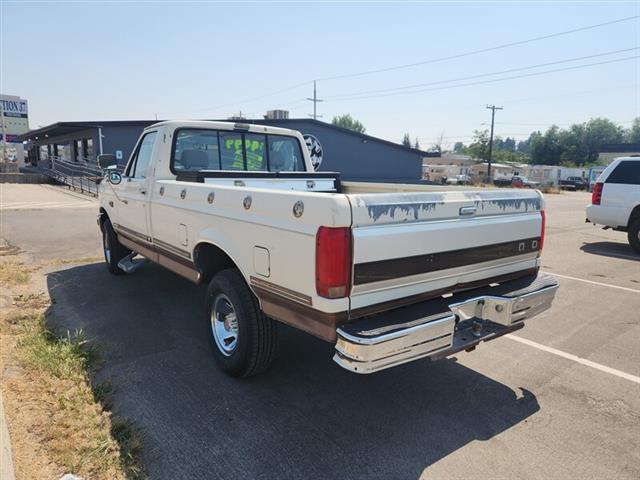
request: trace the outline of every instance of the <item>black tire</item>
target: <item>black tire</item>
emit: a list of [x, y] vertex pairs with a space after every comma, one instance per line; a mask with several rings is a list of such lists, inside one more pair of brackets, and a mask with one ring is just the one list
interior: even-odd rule
[[628, 241], [631, 246], [636, 252], [640, 253], [640, 217], [635, 217], [637, 218], [632, 219], [629, 225], [628, 230]]
[[[277, 346], [277, 323], [263, 314], [255, 297], [236, 268], [222, 271], [215, 275], [208, 286], [206, 304], [212, 350], [219, 366], [223, 371], [232, 376], [246, 378], [261, 373], [269, 367], [275, 355]], [[216, 324], [219, 329], [216, 334]], [[230, 311], [227, 304], [231, 305]]]
[[118, 242], [117, 236], [109, 219], [107, 217], [102, 224], [103, 250], [105, 261], [106, 264], [110, 273], [116, 275], [124, 274], [124, 271], [118, 267], [118, 264], [123, 258], [131, 253], [131, 251]]

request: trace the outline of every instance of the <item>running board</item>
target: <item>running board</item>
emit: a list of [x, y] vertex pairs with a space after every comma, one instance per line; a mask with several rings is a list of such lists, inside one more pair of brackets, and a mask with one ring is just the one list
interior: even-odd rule
[[137, 252], [133, 252], [128, 255], [118, 262], [118, 267], [122, 270], [127, 273], [133, 273], [149, 261], [143, 257], [135, 261], [134, 258], [137, 254]]

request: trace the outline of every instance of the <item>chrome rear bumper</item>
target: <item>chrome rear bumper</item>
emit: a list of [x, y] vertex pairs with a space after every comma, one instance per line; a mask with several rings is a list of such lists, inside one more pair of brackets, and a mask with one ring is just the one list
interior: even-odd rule
[[459, 351], [472, 349], [481, 342], [490, 340], [523, 327], [524, 321], [550, 308], [558, 286], [556, 279], [546, 275], [527, 277], [496, 286], [473, 290], [399, 309], [376, 316], [347, 323], [337, 330], [338, 337], [334, 361], [344, 368], [356, 373], [371, 373], [425, 357], [436, 359], [443, 358]]

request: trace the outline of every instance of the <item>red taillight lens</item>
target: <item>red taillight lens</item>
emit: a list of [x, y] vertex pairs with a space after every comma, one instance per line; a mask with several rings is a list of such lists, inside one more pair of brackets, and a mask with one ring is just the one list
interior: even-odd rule
[[599, 182], [597, 182], [596, 184], [595, 182], [592, 192], [592, 204], [595, 205], [599, 205], [601, 204], [601, 200], [603, 187], [603, 183]]
[[541, 251], [543, 247], [544, 243], [545, 236], [546, 222], [546, 215], [544, 210], [541, 210], [541, 230], [539, 246], [539, 250]]
[[319, 227], [316, 238], [316, 288], [318, 295], [327, 298], [341, 298], [349, 295], [351, 283], [352, 255], [352, 240], [351, 229], [347, 227], [334, 228], [328, 227]]

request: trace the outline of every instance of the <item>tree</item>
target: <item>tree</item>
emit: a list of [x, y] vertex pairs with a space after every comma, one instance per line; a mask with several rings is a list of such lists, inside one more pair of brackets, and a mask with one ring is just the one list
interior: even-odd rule
[[409, 133], [405, 133], [403, 137], [402, 144], [403, 146], [407, 147], [411, 147], [411, 141]]
[[626, 132], [625, 135], [625, 142], [630, 143], [640, 143], [640, 116], [634, 119], [632, 124]]
[[489, 159], [488, 158], [488, 152], [489, 134], [488, 130], [476, 130], [472, 133], [474, 133], [473, 141], [467, 148], [467, 153], [473, 157], [485, 160]]
[[444, 132], [442, 132], [437, 138], [435, 142], [431, 146], [430, 150], [434, 152], [442, 153], [443, 149], [444, 138]]
[[508, 151], [513, 152], [517, 151], [516, 150], [516, 140], [510, 137], [508, 137], [504, 140], [503, 144], [503, 148]]
[[338, 126], [361, 133], [365, 133], [366, 130], [363, 124], [359, 121], [352, 118], [350, 114], [344, 114], [346, 115], [336, 116], [332, 118], [332, 124]]
[[559, 165], [561, 159], [562, 147], [560, 141], [560, 136], [559, 127], [554, 125], [547, 130], [544, 134], [532, 134], [531, 141], [531, 156], [534, 164], [553, 165]]
[[414, 146], [415, 149], [418, 150], [420, 149], [420, 145], [418, 139], [416, 138]]
[[456, 153], [463, 153], [465, 148], [463, 143], [461, 142], [456, 142], [454, 145], [453, 152]]

